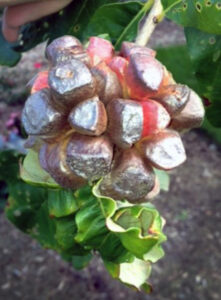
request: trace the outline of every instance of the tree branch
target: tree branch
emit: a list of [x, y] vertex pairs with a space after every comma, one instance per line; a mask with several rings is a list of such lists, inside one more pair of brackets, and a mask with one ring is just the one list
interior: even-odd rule
[[140, 31], [136, 39], [136, 43], [141, 46], [145, 46], [148, 42], [156, 26], [161, 20], [160, 21], [160, 16], [162, 16], [163, 8], [162, 3], [161, 5], [161, 0], [155, 0], [153, 5]]

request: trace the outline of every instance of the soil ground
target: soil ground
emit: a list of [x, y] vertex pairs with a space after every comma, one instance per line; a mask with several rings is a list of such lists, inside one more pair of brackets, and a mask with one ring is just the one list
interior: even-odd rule
[[[109, 277], [98, 256], [93, 260], [89, 267], [82, 271], [74, 271], [70, 265], [62, 261], [58, 255], [52, 251], [42, 249], [38, 244], [27, 236], [20, 232], [7, 221], [4, 214], [0, 214], [0, 299], [11, 300], [21, 299], [26, 300], [64, 300], [68, 299], [97, 300], [114, 300], [118, 299], [139, 300], [221, 300], [221, 275], [220, 271], [221, 261], [221, 148], [200, 129], [186, 134], [183, 138], [187, 153], [188, 159], [186, 163], [171, 173], [171, 187], [168, 193], [162, 192], [155, 201], [155, 204], [167, 222], [165, 230], [169, 240], [163, 245], [166, 253], [164, 258], [154, 266], [150, 281], [154, 288], [153, 294], [150, 296], [135, 292]], [[24, 55], [23, 59], [17, 67], [10, 69], [0, 67], [0, 102], [15, 103], [22, 102], [24, 95], [23, 89], [26, 83], [36, 71], [34, 67], [34, 62], [40, 62], [44, 68], [45, 61], [42, 59], [43, 45]], [[164, 24], [154, 35], [164, 44], [171, 43], [171, 32], [173, 32], [173, 41], [183, 42], [182, 32]], [[20, 106], [11, 106], [2, 103], [0, 108], [2, 113], [0, 127], [0, 133], [4, 132], [3, 121], [12, 110], [20, 109]], [[5, 81], [10, 79], [14, 81], [9, 89]], [[152, 38], [152, 46], [156, 42]], [[167, 34], [167, 40], [162, 41]]]

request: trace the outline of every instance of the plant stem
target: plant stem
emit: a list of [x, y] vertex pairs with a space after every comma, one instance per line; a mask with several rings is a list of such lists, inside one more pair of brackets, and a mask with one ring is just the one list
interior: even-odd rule
[[[155, 0], [149, 14], [144, 23], [136, 39], [136, 43], [141, 46], [145, 46], [148, 42], [156, 26], [162, 19], [161, 17], [163, 12], [163, 7], [161, 3], [161, 0]], [[148, 2], [150, 1], [151, 2], [150, 0]]]

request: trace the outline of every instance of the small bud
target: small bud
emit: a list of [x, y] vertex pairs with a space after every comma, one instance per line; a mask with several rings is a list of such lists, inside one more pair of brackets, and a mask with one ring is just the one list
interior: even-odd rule
[[107, 116], [106, 111], [104, 105], [99, 99], [98, 97], [94, 97], [92, 98], [84, 101], [75, 106], [72, 110], [68, 118], [70, 125], [79, 133], [88, 135], [97, 136], [101, 135], [106, 129], [107, 123]]
[[123, 42], [121, 48], [121, 53], [120, 53], [123, 57], [128, 58], [132, 55], [135, 54], [139, 54], [148, 55], [154, 57], [156, 56], [156, 52], [155, 51], [151, 49], [146, 47], [138, 46], [137, 44], [129, 42]]
[[24, 147], [26, 149], [32, 149], [36, 151], [39, 151], [42, 145], [42, 143], [41, 139], [37, 136], [32, 136], [30, 134], [25, 142]]
[[59, 104], [67, 108], [71, 108], [75, 105], [81, 101], [89, 98], [94, 95], [94, 81], [91, 73], [89, 69], [80, 61], [75, 59], [71, 59], [73, 60], [63, 63], [59, 63], [56, 67], [52, 68], [49, 74], [49, 85], [54, 96]]
[[171, 125], [171, 129], [172, 128], [176, 130], [181, 130], [195, 128], [200, 127], [202, 123], [205, 114], [205, 110], [201, 100], [199, 96], [192, 90], [191, 91], [189, 97], [189, 99], [186, 105], [182, 111], [180, 113], [173, 117]]
[[[161, 86], [159, 90], [159, 94], [163, 93], [165, 88], [167, 88], [168, 85], [175, 85], [176, 83], [173, 77], [171, 72], [169, 72], [165, 66], [161, 66], [163, 67], [163, 80]], [[158, 96], [158, 93], [157, 94]]]
[[111, 60], [114, 54], [114, 49], [112, 44], [108, 41], [104, 39], [97, 37], [91, 37], [89, 40], [89, 44], [87, 49], [87, 53], [89, 54], [93, 66], [97, 65], [99, 62], [103, 61], [107, 63]]
[[151, 200], [157, 196], [160, 192], [160, 183], [156, 175], [155, 177], [155, 183], [153, 189], [146, 195], [145, 200], [146, 201]]
[[127, 87], [129, 92], [130, 98], [138, 100], [145, 100], [155, 95], [160, 88], [162, 83], [164, 74], [162, 65], [154, 58], [148, 55], [134, 54], [130, 56], [129, 63], [128, 67], [126, 71], [126, 77]]
[[135, 143], [139, 141], [142, 135], [143, 125], [143, 111], [142, 107], [138, 102], [130, 100], [122, 99], [116, 99], [111, 102], [107, 107], [108, 121], [108, 132], [111, 138], [115, 144], [121, 148], [129, 148]]
[[103, 62], [102, 62], [97, 65], [91, 69], [91, 71], [95, 79], [96, 83], [96, 90], [101, 101], [106, 104], [112, 100], [116, 98], [122, 97], [122, 90], [116, 74]]
[[43, 71], [41, 72], [40, 72], [28, 83], [28, 87], [30, 84], [31, 88], [31, 94], [32, 94], [45, 88], [49, 88], [48, 81], [48, 71]]
[[71, 51], [76, 54], [83, 51], [83, 47], [80, 41], [76, 38], [72, 36], [66, 36], [68, 35], [61, 37], [60, 37], [56, 39], [51, 43], [50, 43], [46, 49], [46, 56], [49, 61], [52, 65], [55, 65], [60, 61], [68, 59], [68, 58], [69, 57], [65, 58], [65, 54], [67, 54]]
[[41, 148], [39, 152], [39, 160], [40, 164], [44, 170], [48, 172], [54, 180], [64, 188], [66, 188], [77, 189], [86, 184], [86, 181], [82, 178], [74, 175], [68, 167], [67, 168], [66, 162], [66, 158], [65, 151], [67, 143], [64, 140], [62, 143], [52, 144], [44, 144]]
[[116, 56], [109, 62], [109, 66], [117, 76], [122, 88], [124, 98], [128, 98], [128, 94], [127, 85], [125, 79], [125, 75], [128, 65], [128, 61], [124, 58], [120, 56]]
[[49, 89], [43, 89], [31, 95], [27, 100], [24, 107], [22, 115], [22, 122], [24, 127], [27, 134], [32, 135], [53, 135], [57, 133], [63, 126], [64, 128], [65, 120], [65, 116], [54, 107], [51, 98], [50, 94]]
[[170, 121], [170, 116], [169, 114], [163, 106], [157, 102], [152, 100], [146, 100], [148, 101], [144, 101], [140, 102], [141, 105], [143, 109], [143, 126], [142, 137], [144, 137], [156, 133], [161, 130], [166, 128], [169, 125]]
[[159, 101], [167, 110], [173, 116], [179, 113], [184, 107], [188, 101], [189, 100], [190, 90], [186, 85], [177, 84], [175, 85], [170, 85], [166, 87], [163, 91], [163, 94], [156, 97], [157, 101]]
[[143, 198], [153, 189], [155, 180], [155, 176], [153, 170], [149, 165], [145, 164], [143, 160], [140, 156], [135, 149], [129, 149], [120, 153], [116, 159], [113, 167], [111, 173], [106, 176], [100, 185], [100, 191], [103, 195], [111, 197], [117, 200], [122, 200], [126, 199], [130, 202], [135, 203], [144, 201]]
[[159, 169], [168, 170], [172, 169], [180, 165], [186, 160], [186, 156], [184, 147], [180, 137], [178, 133], [172, 130], [165, 130], [155, 135], [149, 137], [142, 140], [137, 144], [137, 148], [146, 159], [154, 166]]
[[109, 173], [112, 161], [113, 155], [113, 147], [109, 139], [105, 136], [94, 137], [84, 136], [76, 133], [70, 136], [67, 147], [67, 159], [66, 161], [68, 166], [76, 176], [82, 177], [88, 180], [96, 180]]

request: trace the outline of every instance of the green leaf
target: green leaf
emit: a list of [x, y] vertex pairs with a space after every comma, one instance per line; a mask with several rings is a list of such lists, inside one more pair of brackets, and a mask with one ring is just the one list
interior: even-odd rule
[[84, 39], [88, 39], [90, 36], [97, 35], [104, 33], [108, 33], [113, 43], [118, 49], [124, 40], [131, 41], [136, 37], [138, 29], [139, 22], [145, 14], [145, 10], [141, 8], [143, 8], [143, 4], [137, 1], [130, 1], [132, 2], [116, 3], [104, 5], [98, 8], [90, 20], [85, 30], [83, 35]]
[[34, 187], [27, 184], [20, 180], [8, 184], [9, 195], [8, 204], [6, 207], [6, 214], [10, 221], [14, 224], [21, 230], [26, 232], [32, 227], [33, 227], [35, 222], [34, 219], [35, 214], [47, 197], [47, 191], [41, 188]]
[[160, 259], [165, 255], [164, 251], [160, 245], [158, 245], [154, 246], [147, 254], [146, 253], [144, 257], [145, 261], [149, 261], [153, 263], [157, 262]]
[[48, 197], [48, 201], [49, 213], [51, 217], [63, 217], [72, 214], [77, 211], [78, 207], [78, 205], [74, 196], [73, 191], [65, 190], [50, 190], [49, 193]]
[[21, 170], [20, 175], [23, 180], [28, 183], [33, 185], [45, 187], [54, 188], [61, 188], [51, 177], [47, 172], [43, 170], [39, 163], [38, 154], [37, 152], [33, 150], [29, 150], [29, 151], [25, 158], [22, 167], [21, 165]]
[[90, 262], [92, 258], [92, 255], [90, 254], [82, 256], [72, 256], [72, 264], [75, 269], [80, 270], [86, 267]]
[[[221, 127], [220, 115], [221, 111], [221, 97], [220, 99], [221, 90], [221, 36], [213, 35], [201, 32], [199, 30], [191, 28], [186, 28], [185, 31], [188, 48], [184, 46], [164, 48], [158, 49], [157, 56], [160, 61], [172, 72], [176, 81], [180, 83], [186, 84], [192, 88], [200, 94], [200, 96], [205, 98], [212, 102], [212, 105], [206, 109], [206, 114], [208, 119], [204, 126], [210, 134], [219, 140], [219, 132], [214, 127]], [[211, 124], [210, 126], [208, 120]]]
[[200, 84], [200, 89], [205, 96], [209, 96], [212, 95], [218, 98], [220, 95], [221, 87], [218, 93], [214, 90], [214, 86], [219, 87], [221, 71], [221, 36], [218, 36], [211, 34], [204, 33], [196, 29], [192, 28], [186, 28], [185, 32], [189, 54], [193, 65], [196, 76]]
[[107, 219], [107, 223], [108, 229], [118, 235], [124, 247], [130, 252], [138, 258], [144, 259], [144, 255], [150, 251], [157, 244], [166, 240], [165, 236], [162, 232], [163, 224], [159, 215], [159, 214], [153, 206], [148, 204], [143, 205], [139, 205], [128, 207], [118, 209], [112, 219]]
[[[21, 57], [21, 54], [17, 52], [12, 49], [12, 45], [5, 40], [2, 34], [2, 31], [0, 30], [0, 65], [4, 65], [7, 66], [12, 67], [17, 64]], [[0, 28], [2, 27], [1, 21], [0, 23]]]
[[107, 261], [103, 261], [107, 269], [113, 278], [119, 279], [122, 282], [138, 290], [142, 290], [146, 292], [146, 293], [150, 293], [152, 290], [151, 285], [146, 282], [150, 275], [151, 271], [151, 265], [149, 262], [145, 262], [139, 259], [135, 258], [133, 262], [127, 263], [123, 263], [118, 265]]
[[194, 67], [195, 73], [199, 83], [199, 88], [202, 96], [208, 99], [212, 104], [206, 111], [207, 119], [216, 127], [221, 127], [220, 115], [221, 111], [221, 49], [221, 36], [216, 36], [218, 35], [204, 33], [196, 29], [192, 28], [186, 28], [185, 32], [189, 51], [192, 62]]
[[49, 217], [49, 213], [48, 208], [47, 201], [45, 201], [40, 208], [36, 213], [34, 217], [34, 225], [30, 231], [30, 235], [38, 241], [44, 248], [48, 248], [56, 250], [58, 249], [58, 244], [55, 237], [56, 231], [56, 224], [54, 219]]
[[92, 188], [88, 185], [87, 185], [83, 186], [83, 187], [79, 189], [74, 192], [74, 195], [77, 201], [79, 207], [82, 207], [89, 202], [89, 201], [94, 199], [94, 196], [92, 192]]
[[16, 226], [21, 230], [27, 232], [34, 224], [34, 218], [36, 210], [38, 210], [44, 201], [47, 197], [47, 190], [40, 188], [31, 186], [22, 181], [19, 176], [19, 161], [24, 156], [16, 152], [11, 150], [9, 151], [4, 151], [0, 152], [0, 180], [5, 181], [7, 184], [8, 194], [9, 192], [8, 204], [6, 207], [6, 214], [9, 220]]
[[93, 200], [88, 201], [88, 203], [79, 210], [76, 215], [76, 223], [78, 228], [78, 232], [75, 238], [75, 240], [79, 243], [83, 243], [81, 244], [86, 245], [89, 247], [94, 247], [96, 248], [100, 246], [104, 237], [108, 232], [105, 222], [105, 218], [103, 214], [100, 206], [96, 198], [91, 199]]
[[112, 216], [116, 209], [116, 203], [113, 199], [106, 197], [100, 197], [97, 191], [98, 191], [99, 181], [93, 188], [89, 195], [87, 188], [79, 189], [75, 194], [81, 206], [80, 210], [76, 214], [76, 222], [78, 229], [78, 233], [75, 238], [77, 242], [81, 243], [89, 247], [99, 248], [107, 234], [108, 234], [108, 230], [106, 224], [106, 219]]
[[75, 236], [77, 231], [77, 227], [75, 222], [75, 218], [74, 216], [70, 216], [68, 217], [57, 219], [55, 220], [56, 228], [55, 238], [62, 250], [68, 250], [74, 247], [76, 243], [74, 239]]
[[185, 84], [192, 88], [196, 91], [198, 91], [198, 82], [195, 76], [194, 69], [186, 46], [171, 46], [173, 47], [159, 48], [157, 50], [157, 59], [159, 59], [167, 68], [173, 75], [174, 79], [176, 80], [176, 82]]
[[161, 2], [165, 8], [166, 16], [175, 22], [186, 27], [193, 27], [206, 32], [214, 34], [221, 34], [221, 21], [220, 23], [221, 15], [221, 4], [219, 0], [178, 0], [180, 1], [174, 0], [165, 0]]
[[220, 145], [221, 143], [221, 128], [217, 128], [211, 125], [209, 121], [208, 121], [206, 117], [202, 126], [202, 127], [206, 132], [213, 137], [215, 141], [217, 141]]
[[123, 245], [121, 241], [119, 236], [117, 236], [117, 234], [109, 232], [107, 235], [104, 239], [100, 247], [99, 246], [99, 251], [103, 260], [105, 260], [116, 263], [130, 262], [134, 260], [134, 255], [127, 250]]
[[0, 151], [0, 180], [4, 181], [8, 183], [16, 181], [19, 179], [19, 160], [23, 158], [25, 156], [13, 150], [6, 150], [4, 151]]
[[213, 104], [206, 109], [206, 114], [207, 118], [210, 122], [213, 127], [216, 127], [221, 128], [221, 101], [220, 101]]
[[159, 181], [160, 185], [160, 189], [164, 190], [165, 191], [169, 191], [170, 181], [170, 177], [167, 172], [166, 172], [162, 170], [156, 169], [154, 167], [154, 171]]

